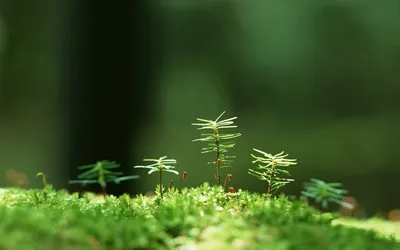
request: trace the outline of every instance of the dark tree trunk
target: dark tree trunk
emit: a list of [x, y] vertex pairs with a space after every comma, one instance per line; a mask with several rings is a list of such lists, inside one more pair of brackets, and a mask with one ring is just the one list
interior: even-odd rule
[[[68, 26], [67, 33], [65, 88], [67, 100], [69, 129], [68, 135], [69, 153], [67, 160], [70, 174], [69, 179], [75, 179], [78, 173], [77, 166], [93, 163], [100, 160], [112, 160], [121, 164], [121, 171], [127, 174], [133, 174], [133, 167], [131, 161], [133, 157], [131, 143], [135, 141], [135, 137], [148, 111], [148, 96], [151, 82], [150, 61], [150, 45], [147, 33], [150, 29], [149, 14], [144, 1], [116, 1], [76, 0], [71, 7], [71, 21]], [[128, 181], [117, 185], [111, 183], [107, 188], [107, 193], [119, 195], [125, 192], [132, 193], [129, 187], [137, 186], [139, 182], [132, 183]], [[98, 191], [102, 190], [98, 185], [88, 189]], [[80, 187], [71, 187], [70, 190], [78, 190]]]

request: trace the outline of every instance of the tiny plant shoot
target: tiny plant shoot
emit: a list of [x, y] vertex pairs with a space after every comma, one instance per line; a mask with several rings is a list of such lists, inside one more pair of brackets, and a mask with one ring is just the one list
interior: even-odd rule
[[275, 193], [277, 189], [281, 188], [288, 183], [294, 181], [294, 179], [289, 179], [282, 176], [290, 176], [289, 171], [278, 167], [286, 167], [297, 164], [296, 159], [285, 159], [289, 155], [282, 152], [275, 155], [270, 154], [257, 149], [253, 150], [263, 155], [261, 156], [251, 155], [255, 160], [252, 161], [252, 163], [259, 163], [257, 170], [262, 170], [260, 171], [249, 169], [248, 173], [260, 179], [268, 182], [267, 189], [267, 194], [271, 195]]
[[214, 120], [210, 120], [199, 118], [197, 120], [203, 123], [193, 123], [194, 126], [199, 126], [198, 130], [212, 130], [212, 132], [208, 133], [201, 134], [202, 138], [196, 139], [192, 141], [194, 142], [199, 141], [208, 143], [206, 147], [202, 149], [202, 153], [215, 153], [215, 160], [207, 164], [214, 164], [215, 166], [214, 178], [217, 185], [221, 185], [221, 178], [220, 169], [226, 167], [230, 167], [233, 161], [232, 159], [236, 156], [226, 156], [225, 154], [229, 148], [233, 148], [235, 144], [232, 139], [239, 137], [242, 134], [238, 133], [222, 133], [222, 129], [228, 129], [237, 128], [237, 126], [233, 124], [233, 120], [237, 119], [237, 117], [234, 117], [219, 121], [220, 118], [224, 115], [225, 111]]
[[134, 166], [134, 168], [141, 168], [150, 169], [147, 174], [151, 174], [158, 171], [159, 173], [159, 189], [161, 200], [163, 197], [162, 176], [162, 172], [168, 172], [173, 173], [179, 176], [179, 172], [175, 170], [172, 169], [176, 168], [171, 164], [175, 164], [178, 162], [174, 159], [167, 159], [167, 155], [163, 157], [158, 158], [160, 159], [145, 159], [142, 161], [149, 162], [155, 162], [155, 163], [143, 166]]
[[44, 188], [45, 189], [46, 189], [48, 184], [47, 185], [46, 175], [42, 172], [40, 172], [36, 174], [36, 177], [40, 177], [40, 176], [42, 177], [42, 181]]
[[79, 175], [78, 178], [80, 180], [75, 180], [69, 181], [69, 184], [84, 184], [82, 185], [97, 183], [101, 186], [104, 198], [106, 195], [106, 188], [107, 182], [113, 182], [118, 184], [122, 181], [136, 179], [140, 178], [138, 175], [124, 176], [122, 172], [114, 172], [109, 169], [115, 169], [121, 166], [115, 162], [111, 161], [103, 160], [105, 161], [99, 161], [96, 163], [88, 165], [78, 167], [78, 169], [83, 170], [87, 170]]
[[188, 172], [184, 171], [183, 172], [180, 179], [179, 184], [179, 189], [180, 191], [182, 187], [182, 183], [183, 179], [186, 179], [187, 177], [187, 173]]
[[232, 180], [232, 174], [227, 174], [227, 175], [224, 182], [224, 191], [226, 188], [227, 181], [231, 182]]
[[312, 177], [309, 182], [304, 183], [304, 191], [301, 192], [302, 195], [309, 198], [314, 199], [316, 203], [321, 203], [322, 208], [325, 209], [328, 207], [328, 203], [331, 202], [335, 203], [353, 210], [353, 205], [343, 201], [343, 195], [348, 193], [348, 190], [339, 189], [342, 185], [342, 183], [327, 183], [321, 180], [316, 179]]

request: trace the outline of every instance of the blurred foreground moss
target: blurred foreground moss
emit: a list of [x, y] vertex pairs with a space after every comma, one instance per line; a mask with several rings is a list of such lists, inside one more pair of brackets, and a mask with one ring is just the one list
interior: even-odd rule
[[50, 187], [43, 190], [33, 190], [10, 189], [0, 193], [0, 249], [14, 250], [27, 249], [155, 249], [353, 249], [400, 249], [399, 239], [372, 231], [338, 224], [331, 214], [323, 214], [299, 201], [291, 201], [286, 197], [273, 198], [240, 190], [235, 193], [226, 193], [219, 187], [211, 187], [206, 183], [197, 188], [183, 189], [181, 193], [174, 189], [167, 189], [163, 199], [139, 195], [133, 198], [125, 195], [119, 197], [109, 196], [103, 199], [87, 193], [80, 199], [78, 194], [70, 194], [65, 191], [54, 191]]
[[351, 218], [341, 218], [333, 221], [332, 225], [343, 225], [358, 228], [371, 230], [371, 229], [376, 231], [384, 235], [390, 236], [392, 235], [398, 239], [400, 240], [400, 222], [394, 222], [386, 220], [379, 218], [372, 218], [363, 220]]

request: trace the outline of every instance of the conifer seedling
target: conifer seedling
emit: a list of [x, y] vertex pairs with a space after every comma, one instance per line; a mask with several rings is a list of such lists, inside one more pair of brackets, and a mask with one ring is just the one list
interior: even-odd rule
[[271, 195], [275, 193], [277, 189], [282, 187], [290, 182], [294, 181], [294, 179], [290, 179], [283, 176], [290, 176], [289, 170], [278, 168], [281, 167], [288, 167], [297, 164], [296, 159], [287, 159], [288, 154], [284, 154], [284, 150], [280, 154], [273, 155], [257, 149], [252, 149], [255, 151], [263, 155], [261, 156], [251, 155], [255, 160], [252, 161], [252, 163], [259, 163], [257, 170], [249, 169], [249, 174], [254, 176], [260, 179], [268, 182], [267, 189], [267, 194]]
[[163, 198], [162, 176], [162, 172], [169, 172], [174, 174], [179, 175], [179, 171], [173, 170], [175, 167], [171, 165], [178, 163], [175, 159], [167, 159], [167, 156], [163, 156], [158, 159], [143, 159], [143, 161], [148, 162], [155, 162], [153, 163], [148, 165], [144, 165], [134, 166], [134, 168], [141, 168], [150, 169], [148, 172], [149, 175], [155, 172], [159, 172], [159, 191], [161, 199]]
[[106, 187], [108, 182], [113, 182], [119, 184], [121, 181], [137, 179], [140, 177], [138, 175], [122, 176], [125, 174], [122, 172], [114, 172], [110, 169], [116, 169], [120, 167], [120, 165], [113, 161], [103, 160], [96, 163], [82, 166], [78, 167], [78, 169], [83, 170], [88, 170], [77, 176], [79, 180], [75, 180], [69, 181], [69, 184], [80, 184], [84, 185], [97, 183], [101, 186], [104, 198], [106, 195]]
[[221, 176], [220, 169], [227, 167], [231, 167], [231, 165], [235, 156], [229, 156], [225, 155], [229, 148], [233, 148], [235, 145], [233, 139], [242, 135], [239, 133], [223, 133], [223, 131], [221, 130], [237, 128], [237, 126], [233, 125], [234, 121], [238, 117], [227, 118], [229, 119], [219, 120], [225, 113], [225, 111], [214, 120], [209, 120], [201, 118], [196, 119], [202, 123], [193, 123], [194, 126], [199, 126], [198, 130], [212, 130], [212, 132], [208, 133], [201, 134], [202, 138], [196, 139], [192, 141], [194, 142], [198, 141], [202, 142], [206, 142], [207, 146], [203, 148], [201, 153], [214, 153], [215, 155], [214, 161], [209, 162], [207, 163], [215, 165], [214, 178], [217, 185], [221, 185]]
[[314, 199], [316, 203], [320, 203], [323, 209], [327, 209], [329, 201], [353, 210], [353, 205], [349, 203], [343, 201], [343, 196], [349, 192], [343, 189], [339, 189], [342, 185], [342, 183], [327, 183], [321, 180], [315, 178], [311, 178], [309, 182], [304, 182], [304, 191], [301, 192], [302, 195], [309, 198]]

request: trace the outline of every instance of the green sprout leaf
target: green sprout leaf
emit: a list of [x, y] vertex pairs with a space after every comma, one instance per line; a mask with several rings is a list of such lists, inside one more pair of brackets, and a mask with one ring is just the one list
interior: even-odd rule
[[275, 155], [273, 155], [257, 149], [252, 149], [263, 156], [258, 156], [251, 154], [254, 159], [251, 163], [258, 163], [258, 168], [255, 170], [249, 168], [249, 174], [258, 178], [268, 183], [267, 194], [272, 194], [282, 187], [291, 182], [295, 179], [290, 179], [283, 176], [290, 176], [290, 172], [285, 169], [281, 169], [278, 167], [288, 167], [297, 164], [296, 159], [287, 159], [288, 154], [284, 154], [284, 151], [281, 152]]
[[302, 195], [309, 198], [314, 199], [316, 203], [321, 203], [322, 208], [325, 209], [328, 207], [328, 203], [331, 202], [335, 203], [353, 210], [353, 205], [343, 201], [343, 196], [349, 192], [343, 189], [338, 189], [343, 185], [340, 183], [327, 183], [319, 179], [311, 178], [309, 182], [304, 183], [304, 191], [301, 192]]
[[237, 117], [234, 117], [223, 120], [219, 120], [225, 113], [225, 111], [214, 120], [210, 120], [201, 118], [197, 118], [198, 122], [199, 121], [203, 123], [191, 123], [195, 126], [199, 126], [198, 130], [212, 130], [212, 133], [205, 133], [201, 134], [202, 138], [194, 139], [193, 142], [206, 142], [207, 146], [202, 149], [201, 153], [215, 153], [215, 160], [207, 163], [215, 165], [215, 172], [214, 177], [217, 185], [221, 185], [221, 178], [220, 169], [232, 166], [234, 156], [226, 156], [225, 153], [227, 153], [228, 149], [233, 148], [235, 145], [234, 141], [231, 140], [238, 137], [242, 135], [239, 133], [222, 133], [221, 130], [226, 129], [230, 129], [237, 128], [237, 126], [233, 124]]
[[174, 174], [179, 175], [178, 171], [174, 170], [175, 167], [171, 165], [177, 164], [177, 161], [174, 159], [167, 159], [167, 156], [164, 156], [157, 159], [143, 159], [143, 161], [148, 162], [156, 162], [148, 165], [140, 165], [134, 166], [134, 168], [138, 168], [149, 169], [148, 173], [149, 175], [155, 172], [159, 172], [159, 183], [156, 189], [157, 193], [159, 193], [162, 200], [163, 196], [162, 179], [162, 172], [169, 172]]
[[123, 172], [114, 172], [108, 169], [115, 169], [120, 167], [120, 165], [113, 161], [103, 160], [105, 161], [99, 161], [93, 164], [85, 165], [77, 168], [81, 170], [86, 170], [86, 171], [78, 175], [78, 180], [73, 180], [69, 181], [69, 184], [80, 184], [84, 185], [97, 183], [102, 187], [103, 191], [103, 195], [105, 196], [106, 182], [113, 182], [119, 184], [121, 181], [137, 179], [140, 177], [136, 175], [127, 176], [123, 176]]

